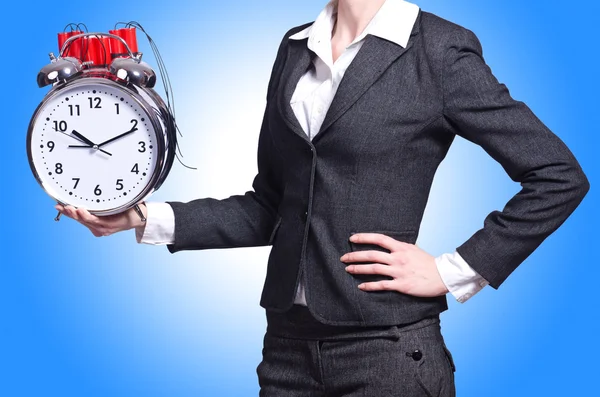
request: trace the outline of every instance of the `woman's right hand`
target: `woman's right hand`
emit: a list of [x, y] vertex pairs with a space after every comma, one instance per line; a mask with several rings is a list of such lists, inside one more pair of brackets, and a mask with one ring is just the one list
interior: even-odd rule
[[[84, 208], [76, 208], [70, 205], [64, 206], [58, 204], [54, 207], [66, 216], [75, 220], [87, 227], [92, 233], [96, 237], [108, 236], [115, 233], [136, 228], [142, 228], [146, 225], [140, 218], [133, 208], [118, 214], [106, 216], [97, 216], [92, 214]], [[145, 217], [147, 217], [147, 210], [146, 205], [142, 202], [139, 207]]]

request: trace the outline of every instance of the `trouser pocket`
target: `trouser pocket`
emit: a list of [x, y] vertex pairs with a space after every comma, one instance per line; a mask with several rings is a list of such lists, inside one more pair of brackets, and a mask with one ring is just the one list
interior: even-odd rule
[[451, 368], [454, 373], [456, 371], [456, 367], [454, 362], [453, 357], [450, 351], [447, 347], [445, 343], [443, 343], [443, 348], [446, 355]]
[[444, 339], [441, 334], [439, 323], [435, 323], [430, 325], [401, 334], [398, 342], [403, 351], [404, 358], [412, 368], [412, 374], [416, 383], [421, 390], [421, 395], [428, 397], [455, 397], [455, 391], [454, 374], [455, 370], [454, 361], [450, 352], [445, 345]]

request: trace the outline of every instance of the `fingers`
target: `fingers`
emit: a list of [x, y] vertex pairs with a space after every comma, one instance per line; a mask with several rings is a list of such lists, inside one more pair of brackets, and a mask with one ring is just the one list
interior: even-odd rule
[[92, 233], [96, 237], [108, 236], [113, 233], [108, 226], [105, 221], [98, 217], [90, 213], [86, 209], [82, 208], [78, 208], [75, 212], [80, 222], [87, 227]]
[[409, 280], [404, 278], [404, 272], [402, 267], [386, 265], [378, 263], [371, 263], [373, 264], [355, 265], [350, 265], [346, 267], [346, 271], [354, 275], [375, 274], [389, 277], [393, 280], [384, 280], [359, 284], [358, 288], [364, 291], [395, 291], [404, 293], [408, 293], [410, 289]]
[[79, 217], [74, 207], [69, 205], [65, 206], [63, 206], [59, 204], [58, 203], [55, 207], [55, 208], [62, 212], [64, 215], [77, 221], [79, 221]]
[[388, 253], [376, 250], [352, 251], [343, 255], [340, 260], [347, 263], [346, 271], [353, 275], [376, 275], [385, 276], [390, 279], [384, 280], [359, 283], [358, 288], [363, 291], [394, 291], [410, 295], [422, 297], [431, 297], [445, 295], [448, 291], [439, 274], [435, 258], [413, 244], [401, 242], [382, 234], [372, 233], [360, 233], [351, 236], [350, 240], [356, 243], [375, 244], [390, 250]]
[[89, 213], [89, 211], [84, 208], [78, 208], [77, 207], [76, 212], [78, 216], [81, 221], [90, 225], [99, 225], [101, 222], [100, 218]]
[[90, 213], [86, 208], [76, 208], [70, 205], [64, 206], [58, 204], [54, 207], [68, 217], [77, 221], [88, 228], [94, 236], [99, 237], [110, 235], [118, 231], [116, 227], [115, 222], [110, 219], [103, 219]]
[[364, 291], [388, 291], [407, 292], [404, 283], [400, 280], [382, 280], [380, 281], [370, 282], [359, 284], [358, 288]]
[[397, 240], [391, 237], [384, 234], [376, 233], [356, 233], [350, 237], [350, 241], [354, 243], [363, 244], [375, 244], [385, 248], [392, 252], [401, 249], [410, 244], [403, 242]]
[[376, 262], [391, 265], [391, 260], [392, 258], [390, 254], [381, 251], [373, 250], [368, 250], [364, 251], [355, 251], [344, 254], [340, 259], [343, 262]]
[[391, 277], [396, 277], [398, 272], [394, 267], [387, 265], [376, 263], [371, 264], [357, 265], [350, 265], [346, 267], [346, 272], [353, 274], [374, 274], [383, 275]]

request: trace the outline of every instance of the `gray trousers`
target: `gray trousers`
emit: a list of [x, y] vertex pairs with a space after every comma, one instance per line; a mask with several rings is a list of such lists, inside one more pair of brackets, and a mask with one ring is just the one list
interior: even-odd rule
[[383, 397], [387, 396], [402, 397], [455, 397], [454, 373], [455, 369], [453, 360], [441, 334], [439, 316], [430, 317], [408, 325], [370, 328], [354, 327], [338, 327], [323, 325], [311, 316], [305, 307], [295, 305], [288, 313], [282, 314], [267, 312], [267, 331], [264, 338], [263, 358], [257, 369], [261, 397]]

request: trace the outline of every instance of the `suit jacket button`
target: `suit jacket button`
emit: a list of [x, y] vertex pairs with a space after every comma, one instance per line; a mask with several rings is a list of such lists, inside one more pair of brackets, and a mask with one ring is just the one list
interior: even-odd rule
[[414, 361], [419, 361], [422, 357], [422, 352], [418, 349], [413, 352], [407, 352], [406, 355], [412, 357]]

